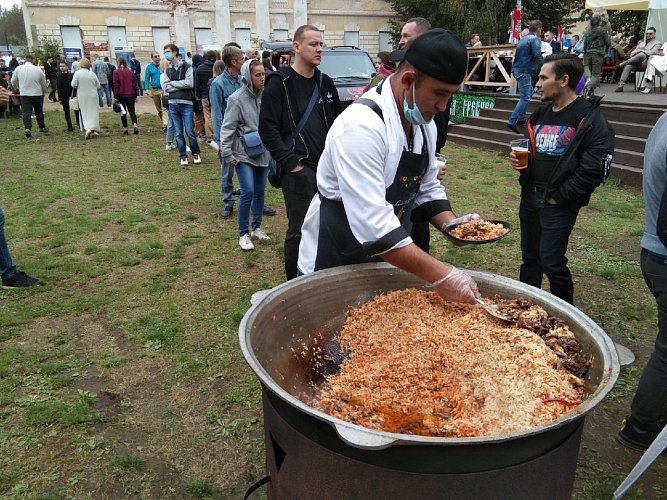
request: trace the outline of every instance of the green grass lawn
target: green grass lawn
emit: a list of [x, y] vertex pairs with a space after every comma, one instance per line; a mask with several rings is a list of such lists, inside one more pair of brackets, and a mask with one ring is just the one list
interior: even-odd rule
[[[260, 387], [238, 349], [237, 328], [254, 292], [274, 286], [283, 280], [282, 243], [287, 220], [280, 192], [268, 187], [266, 203], [278, 209], [278, 216], [264, 219], [263, 229], [273, 238], [249, 253], [239, 249], [235, 218], [220, 220], [219, 166], [212, 151], [203, 145], [203, 165], [180, 168], [175, 150], [167, 153], [157, 116], [140, 115], [140, 136], [123, 136], [117, 114], [102, 113], [103, 134], [87, 142], [79, 132], [68, 133], [61, 113], [49, 112], [46, 119], [52, 133], [25, 140], [20, 118], [0, 120], [0, 146], [3, 152], [3, 182], [0, 203], [6, 214], [6, 232], [13, 258], [20, 268], [45, 281], [44, 287], [21, 290], [0, 290], [0, 497], [12, 499], [119, 498], [239, 498], [247, 486], [265, 473]], [[569, 256], [576, 283], [576, 303], [617, 341], [636, 351], [638, 365], [624, 372], [609, 399], [587, 419], [575, 489], [575, 499], [607, 499], [640, 456], [615, 444], [613, 436], [626, 411], [656, 334], [655, 303], [643, 284], [638, 263], [638, 246], [644, 224], [641, 194], [609, 182], [596, 192], [589, 207], [583, 210], [571, 240]], [[476, 211], [486, 218], [509, 220], [516, 230], [495, 245], [454, 247], [438, 235], [432, 237], [432, 254], [456, 265], [516, 277], [520, 260], [517, 212], [519, 186], [506, 158], [493, 153], [450, 145], [445, 149], [451, 161], [445, 183], [457, 214]], [[661, 462], [648, 472], [629, 498], [667, 498], [667, 467]]]

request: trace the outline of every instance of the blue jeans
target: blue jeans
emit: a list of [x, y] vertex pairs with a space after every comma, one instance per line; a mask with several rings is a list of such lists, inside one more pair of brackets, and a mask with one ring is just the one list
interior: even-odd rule
[[167, 121], [166, 142], [168, 144], [172, 144], [174, 140], [174, 132], [173, 121], [169, 112], [167, 108]]
[[522, 263], [520, 267], [520, 281], [540, 289], [544, 273], [548, 276], [551, 293], [569, 303], [573, 303], [573, 282], [571, 272], [567, 266], [568, 260], [565, 255], [568, 247], [569, 237], [574, 226], [580, 206], [554, 205], [545, 204], [543, 192], [531, 192], [521, 198], [519, 213], [521, 232], [521, 239]]
[[658, 315], [658, 333], [653, 351], [643, 371], [631, 405], [631, 417], [643, 428], [655, 428], [658, 432], [667, 422], [667, 392], [665, 388], [667, 384], [667, 260], [659, 258], [642, 249], [640, 260], [643, 277], [656, 302]]
[[12, 277], [16, 272], [16, 267], [11, 258], [7, 244], [4, 231], [4, 213], [1, 207], [0, 210], [0, 277], [6, 280]]
[[234, 168], [223, 160], [222, 156], [219, 152], [219, 159], [221, 163], [221, 194], [224, 207], [229, 208], [233, 208], [234, 204], [234, 193], [233, 180]]
[[180, 158], [186, 158], [187, 156], [185, 139], [184, 134], [188, 136], [188, 141], [192, 154], [200, 154], [200, 149], [194, 131], [194, 119], [193, 106], [185, 104], [177, 104], [173, 102], [169, 104], [169, 115], [172, 121], [179, 155]]
[[268, 168], [264, 167], [258, 167], [245, 163], [240, 162], [234, 167], [237, 173], [240, 189], [240, 194], [238, 210], [238, 229], [239, 237], [249, 233], [249, 225], [250, 211], [252, 208], [252, 230], [257, 229], [261, 227], [264, 204], [265, 187], [268, 173]]
[[104, 105], [103, 95], [107, 96], [106, 97], [107, 106], [111, 108], [111, 96], [110, 89], [108, 84], [101, 84], [101, 88], [97, 88], [98, 96], [99, 106], [101, 109]]
[[520, 94], [520, 98], [508, 121], [509, 124], [514, 125], [518, 122], [526, 122], [526, 112], [533, 93], [532, 76], [530, 73], [513, 73], [513, 75], [517, 81], [518, 89]]

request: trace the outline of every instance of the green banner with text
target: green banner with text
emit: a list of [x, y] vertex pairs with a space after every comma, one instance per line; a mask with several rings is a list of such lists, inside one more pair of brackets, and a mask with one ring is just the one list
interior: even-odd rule
[[450, 116], [450, 121], [456, 124], [465, 123], [465, 119], [470, 116], [478, 116], [481, 109], [492, 109], [495, 104], [495, 96], [485, 96], [457, 93], [452, 96], [452, 102]]

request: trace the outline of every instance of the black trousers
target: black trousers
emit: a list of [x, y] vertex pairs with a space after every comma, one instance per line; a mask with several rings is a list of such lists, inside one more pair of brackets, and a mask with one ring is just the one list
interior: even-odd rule
[[49, 84], [51, 88], [51, 92], [49, 94], [49, 100], [54, 101], [56, 100], [57, 80], [54, 78], [50, 79], [49, 80]]
[[[66, 122], [68, 126], [68, 130], [73, 128], [71, 119], [69, 102], [69, 98], [60, 101], [65, 115]], [[74, 113], [77, 125], [77, 128], [80, 128], [80, 124], [79, 113], [75, 111]]]
[[118, 101], [122, 104], [125, 109], [127, 114], [121, 116], [121, 122], [124, 128], [127, 128], [128, 125], [127, 116], [128, 113], [133, 124], [138, 124], [135, 108], [135, 98], [117, 97]]
[[305, 166], [301, 171], [294, 173], [287, 171], [282, 178], [282, 189], [287, 213], [288, 223], [284, 245], [285, 269], [286, 279], [290, 280], [297, 277], [297, 265], [301, 232], [301, 228], [311, 201], [317, 191], [316, 170]]
[[667, 393], [665, 389], [667, 382], [667, 261], [647, 252], [642, 249], [640, 260], [644, 280], [655, 299], [658, 315], [658, 330], [654, 349], [643, 371], [634, 397], [631, 406], [631, 416], [639, 423], [642, 428], [652, 428], [658, 431], [667, 423]]
[[32, 113], [34, 108], [36, 119], [40, 129], [46, 128], [43, 111], [43, 95], [39, 96], [20, 96], [20, 101], [22, 109], [22, 114], [24, 126], [25, 129], [32, 129]]

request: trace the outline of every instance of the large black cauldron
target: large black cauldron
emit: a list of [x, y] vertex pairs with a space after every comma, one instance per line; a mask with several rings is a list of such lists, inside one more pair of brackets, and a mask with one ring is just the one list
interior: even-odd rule
[[341, 329], [348, 310], [364, 303], [383, 292], [411, 287], [426, 288], [424, 281], [386, 264], [367, 264], [326, 270], [296, 279], [274, 288], [256, 302], [246, 313], [239, 328], [241, 348], [248, 362], [262, 383], [269, 498], [274, 499], [298, 500], [315, 499], [465, 499], [498, 498], [554, 500], [570, 498], [584, 418], [610, 391], [619, 373], [619, 362], [612, 342], [597, 324], [576, 308], [543, 291], [501, 276], [469, 270], [483, 295], [497, 294], [506, 298], [524, 297], [569, 323], [584, 351], [593, 354], [593, 365], [586, 376], [587, 398], [577, 409], [551, 423], [512, 434], [473, 438], [440, 438], [387, 433], [368, 429], [335, 418], [311, 408], [295, 396], [309, 389], [312, 375], [304, 366], [294, 362], [293, 350], [302, 347], [317, 330], [332, 334]]

